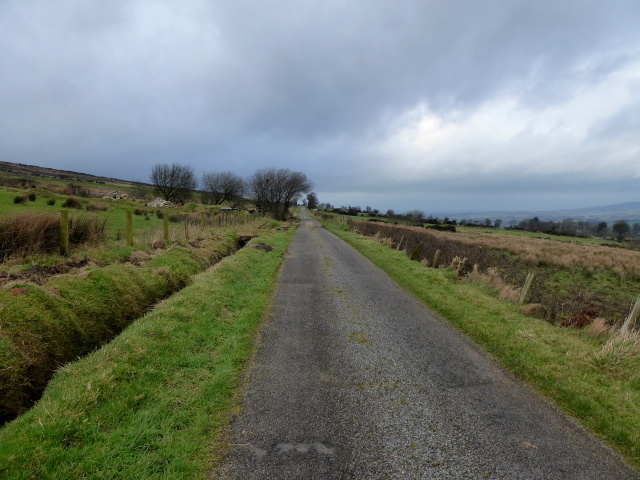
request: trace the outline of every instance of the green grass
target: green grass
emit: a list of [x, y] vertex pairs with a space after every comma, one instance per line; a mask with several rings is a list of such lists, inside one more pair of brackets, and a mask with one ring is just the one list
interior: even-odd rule
[[10, 419], [23, 412], [44, 388], [57, 367], [88, 353], [113, 337], [157, 302], [188, 284], [192, 276], [236, 249], [236, 235], [229, 234], [208, 243], [208, 248], [198, 249], [179, 247], [159, 251], [142, 266], [115, 264], [101, 268], [87, 267], [84, 274], [74, 273], [54, 276], [40, 286], [29, 282], [14, 284], [0, 290], [0, 302], [3, 306], [1, 332], [4, 346], [0, 352], [0, 420]]
[[456, 229], [461, 232], [473, 232], [503, 235], [507, 235], [519, 237], [540, 238], [553, 240], [570, 243], [592, 244], [601, 245], [609, 245], [620, 246], [620, 242], [617, 242], [596, 237], [590, 237], [586, 238], [578, 237], [573, 237], [541, 233], [510, 229], [496, 229], [476, 227], [456, 226]]
[[562, 329], [540, 320], [524, 316], [515, 305], [496, 299], [486, 287], [476, 284], [458, 282], [453, 271], [426, 268], [423, 264], [410, 260], [406, 254], [389, 248], [369, 238], [345, 231], [345, 225], [325, 223], [330, 230], [353, 246], [420, 300], [483, 347], [504, 366], [551, 399], [626, 457], [635, 468], [640, 468], [640, 358], [632, 359], [622, 371], [598, 366], [597, 359], [605, 340], [596, 338], [584, 330]]
[[62, 369], [58, 373], [35, 408], [0, 430], [0, 476], [4, 479], [71, 479], [88, 478], [131, 479], [168, 479], [207, 478], [213, 457], [219, 454], [220, 434], [228, 422], [234, 394], [246, 361], [251, 356], [255, 334], [268, 305], [282, 258], [294, 233], [292, 229], [287, 232], [264, 232], [259, 241], [275, 248], [269, 253], [247, 247], [196, 277], [194, 283], [162, 303], [150, 313], [133, 324], [111, 343], [83, 359]]

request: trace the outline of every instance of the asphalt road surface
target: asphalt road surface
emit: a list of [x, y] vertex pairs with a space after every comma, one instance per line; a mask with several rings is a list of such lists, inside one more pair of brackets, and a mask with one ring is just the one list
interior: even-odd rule
[[242, 480], [261, 479], [362, 479], [545, 479], [608, 480], [640, 478], [616, 455], [526, 386], [502, 370], [465, 337], [431, 313], [360, 254], [328, 232], [303, 211], [302, 222], [285, 260], [269, 321], [265, 326], [247, 386], [241, 412], [232, 424], [231, 449], [223, 467], [214, 476], [218, 478]]

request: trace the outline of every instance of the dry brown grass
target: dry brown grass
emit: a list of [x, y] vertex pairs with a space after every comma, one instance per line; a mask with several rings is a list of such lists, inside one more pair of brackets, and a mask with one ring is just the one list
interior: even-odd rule
[[7, 215], [0, 218], [0, 261], [18, 253], [23, 254], [27, 254], [42, 250], [49, 250], [55, 248], [59, 245], [59, 215], [53, 214], [25, 214], [21, 215]]
[[[555, 240], [498, 234], [490, 234], [478, 232], [444, 232], [429, 230], [429, 235], [439, 238], [477, 246], [506, 250], [523, 256], [525, 260], [534, 264], [544, 264], [569, 267], [579, 264], [591, 271], [606, 269], [613, 271], [622, 278], [629, 278], [640, 277], [640, 251], [609, 247], [609, 246], [562, 242]], [[417, 227], [397, 227], [424, 233], [425, 229]]]
[[596, 318], [587, 328], [588, 332], [595, 337], [603, 337], [611, 334], [615, 327], [611, 322], [604, 318]]
[[[56, 250], [60, 244], [60, 217], [57, 213], [34, 214], [30, 213], [17, 215], [7, 215], [0, 217], [0, 260], [4, 260], [13, 255], [26, 255], [41, 251], [46, 252]], [[69, 225], [69, 242], [74, 245], [102, 242], [105, 237], [105, 220], [92, 215], [70, 217]]]
[[500, 299], [513, 302], [517, 302], [521, 289], [508, 284], [506, 282], [501, 276], [498, 270], [494, 268], [490, 268], [485, 272], [481, 272], [477, 264], [475, 264], [471, 272], [467, 274], [463, 281], [479, 283], [485, 284], [497, 292]]
[[589, 363], [592, 367], [605, 370], [612, 374], [623, 373], [627, 373], [630, 371], [636, 371], [635, 376], [638, 377], [638, 369], [633, 367], [637, 367], [640, 363], [640, 332], [633, 331], [627, 332], [617, 332], [610, 337], [600, 351], [596, 353]]
[[387, 237], [382, 236], [380, 233], [376, 233], [372, 238], [381, 243], [386, 245], [391, 248], [392, 248], [396, 247], [392, 239]]

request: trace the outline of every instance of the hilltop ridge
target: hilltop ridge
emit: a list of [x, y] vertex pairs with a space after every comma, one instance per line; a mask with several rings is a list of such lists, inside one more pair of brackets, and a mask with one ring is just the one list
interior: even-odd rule
[[149, 184], [133, 181], [99, 176], [77, 172], [25, 164], [15, 163], [0, 161], [0, 173], [7, 173], [20, 176], [22, 175], [43, 177], [48, 178], [53, 178], [72, 181], [115, 184], [131, 185], [136, 186], [149, 186]]

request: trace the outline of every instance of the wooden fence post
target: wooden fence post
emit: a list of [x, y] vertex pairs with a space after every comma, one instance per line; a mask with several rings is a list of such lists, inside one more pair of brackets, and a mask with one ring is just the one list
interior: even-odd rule
[[127, 213], [127, 232], [126, 236], [127, 240], [127, 245], [129, 246], [133, 246], [133, 215], [131, 210], [127, 210], [126, 215]]
[[520, 295], [518, 303], [522, 305], [525, 301], [530, 289], [533, 280], [535, 275], [534, 273], [528, 273], [523, 287]]
[[200, 215], [200, 229], [203, 230], [205, 225], [205, 214], [203, 210]]
[[60, 252], [62, 256], [67, 256], [69, 252], [69, 217], [68, 210], [64, 209], [60, 211]]
[[440, 250], [436, 250], [432, 264], [433, 269], [434, 268], [438, 268], [438, 264], [441, 253], [441, 251]]
[[418, 242], [414, 248], [409, 259], [414, 260], [418, 259], [420, 250], [422, 246], [422, 242]]
[[167, 242], [169, 238], [169, 233], [168, 214], [165, 212], [163, 212], [163, 231], [164, 241]]
[[620, 330], [621, 333], [625, 333], [631, 330], [633, 330], [636, 324], [638, 316], [640, 315], [640, 298], [638, 298], [631, 312], [624, 322]]

